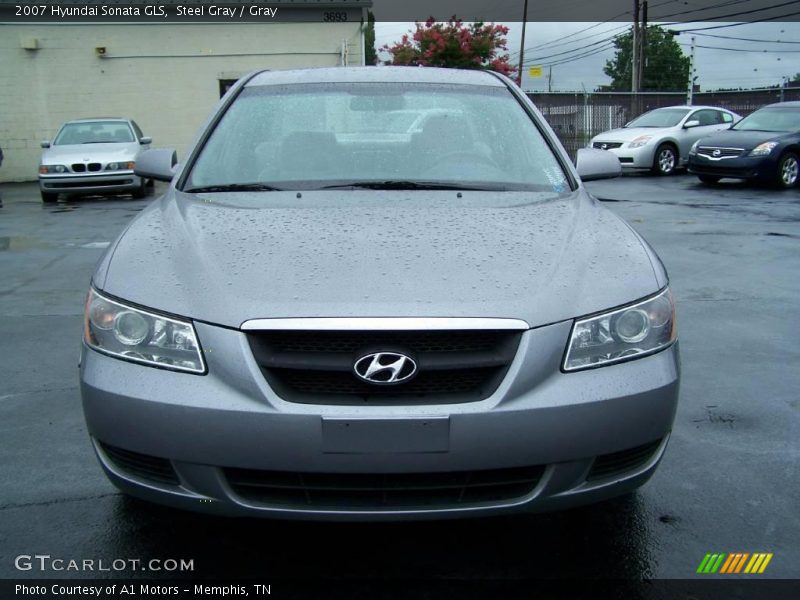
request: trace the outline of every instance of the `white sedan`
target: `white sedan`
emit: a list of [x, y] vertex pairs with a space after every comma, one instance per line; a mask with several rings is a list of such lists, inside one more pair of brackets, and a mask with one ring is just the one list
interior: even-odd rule
[[642, 115], [620, 128], [604, 132], [591, 139], [590, 147], [607, 150], [615, 154], [619, 159], [622, 167], [628, 169], [649, 169], [658, 174], [665, 175], [672, 174], [676, 168], [686, 165], [691, 147], [699, 139], [730, 127], [741, 119], [740, 115], [723, 108], [707, 106], [673, 106], [653, 110]]

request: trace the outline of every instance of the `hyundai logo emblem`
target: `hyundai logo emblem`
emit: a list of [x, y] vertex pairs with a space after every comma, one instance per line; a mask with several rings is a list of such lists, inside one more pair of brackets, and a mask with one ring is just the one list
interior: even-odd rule
[[602, 144], [601, 145], [601, 149], [606, 150], [608, 147], [609, 146], [605, 143], [604, 143]]
[[415, 361], [407, 355], [395, 352], [379, 352], [367, 354], [361, 357], [354, 363], [353, 370], [357, 377], [369, 383], [381, 385], [398, 384], [409, 380], [416, 374], [418, 369]]
[[722, 153], [720, 149], [715, 149], [714, 151], [713, 149], [712, 155], [715, 157], [719, 157], [721, 154]]

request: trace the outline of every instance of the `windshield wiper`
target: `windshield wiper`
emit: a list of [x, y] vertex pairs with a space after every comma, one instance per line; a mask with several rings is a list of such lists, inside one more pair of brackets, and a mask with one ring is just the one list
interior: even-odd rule
[[506, 189], [501, 186], [483, 186], [472, 184], [464, 184], [440, 182], [414, 181], [408, 180], [389, 180], [385, 181], [355, 181], [323, 186], [317, 189], [323, 190], [352, 188], [378, 190], [455, 190], [478, 191], [503, 191]]
[[284, 191], [279, 188], [261, 183], [248, 183], [244, 184], [231, 184], [204, 186], [185, 189], [184, 192], [189, 193], [197, 193], [228, 192], [262, 191]]

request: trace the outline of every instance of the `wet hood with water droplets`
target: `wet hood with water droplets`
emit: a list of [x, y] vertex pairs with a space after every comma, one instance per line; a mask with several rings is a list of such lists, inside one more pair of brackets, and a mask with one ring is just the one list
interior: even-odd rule
[[110, 249], [95, 274], [94, 284], [106, 293], [143, 306], [215, 324], [238, 327], [248, 319], [286, 317], [409, 316], [518, 318], [536, 327], [617, 306], [656, 292], [666, 280], [659, 262], [627, 224], [580, 190], [566, 197], [513, 191], [498, 194], [496, 203], [488, 192], [465, 192], [459, 201], [453, 192], [402, 192], [334, 191], [305, 193], [301, 202], [291, 192], [189, 195], [171, 191], [144, 210]]

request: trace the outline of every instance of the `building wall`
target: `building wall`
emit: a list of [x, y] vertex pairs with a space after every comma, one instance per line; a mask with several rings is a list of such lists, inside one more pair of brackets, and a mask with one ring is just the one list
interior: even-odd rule
[[[361, 29], [359, 23], [281, 23], [223, 24], [215, 23], [170, 25], [0, 25], [0, 144], [6, 157], [0, 170], [0, 181], [20, 181], [36, 179], [41, 140], [51, 140], [62, 122], [72, 119], [99, 116], [121, 116], [135, 119], [146, 135], [153, 137], [153, 147], [166, 146], [177, 147], [180, 159], [219, 98], [219, 80], [237, 78], [255, 69], [281, 69], [340, 65], [343, 39], [348, 41], [347, 65], [362, 65]], [[35, 39], [39, 49], [24, 49]], [[97, 47], [106, 47], [105, 57], [95, 52]]]

